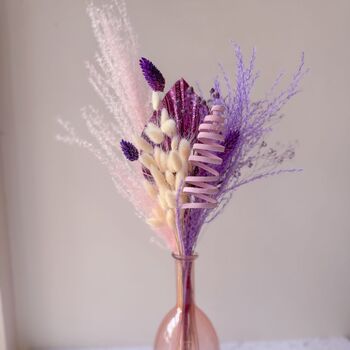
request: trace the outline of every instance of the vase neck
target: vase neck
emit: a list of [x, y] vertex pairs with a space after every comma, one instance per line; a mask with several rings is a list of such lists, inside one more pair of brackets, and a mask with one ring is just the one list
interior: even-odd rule
[[172, 254], [175, 260], [176, 270], [176, 288], [177, 292], [176, 299], [176, 303], [177, 307], [183, 309], [187, 309], [195, 305], [195, 298], [194, 291], [195, 293], [194, 282], [194, 271], [195, 259], [199, 256], [195, 255], [189, 256], [184, 256]]

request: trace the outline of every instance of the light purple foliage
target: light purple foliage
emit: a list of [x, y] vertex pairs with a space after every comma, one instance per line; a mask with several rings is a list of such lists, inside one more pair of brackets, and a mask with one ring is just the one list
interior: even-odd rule
[[304, 55], [302, 55], [300, 63], [288, 86], [279, 93], [274, 93], [282, 77], [282, 74], [277, 78], [269, 92], [263, 99], [254, 101], [251, 96], [254, 85], [258, 77], [258, 73], [254, 71], [255, 59], [255, 49], [247, 65], [245, 64], [240, 47], [235, 44], [236, 68], [236, 76], [235, 83], [232, 83], [222, 66], [221, 69], [224, 89], [218, 78], [214, 81], [214, 86], [211, 92], [211, 99], [207, 101], [209, 106], [216, 104], [221, 104], [225, 106], [227, 120], [225, 132], [225, 152], [222, 156], [223, 162], [217, 169], [220, 173], [219, 191], [217, 195], [218, 205], [215, 209], [188, 209], [184, 219], [183, 232], [183, 239], [186, 254], [193, 254], [199, 234], [203, 225], [212, 221], [221, 213], [232, 197], [234, 191], [243, 185], [266, 177], [287, 172], [291, 173], [300, 171], [300, 169], [281, 168], [282, 163], [294, 157], [294, 144], [283, 145], [278, 144], [273, 147], [267, 146], [266, 138], [273, 129], [273, 127], [282, 117], [280, 113], [281, 109], [287, 102], [292, 97], [299, 91], [299, 83], [308, 70], [304, 68]]

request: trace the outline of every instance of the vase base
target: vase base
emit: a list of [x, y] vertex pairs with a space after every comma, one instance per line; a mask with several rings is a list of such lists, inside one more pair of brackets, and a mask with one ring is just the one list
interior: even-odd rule
[[202, 310], [196, 306], [192, 306], [193, 308], [191, 315], [187, 322], [188, 326], [186, 326], [186, 322], [183, 311], [178, 307], [174, 307], [164, 318], [158, 329], [154, 345], [154, 350], [219, 350], [219, 341], [215, 330], [210, 320]]

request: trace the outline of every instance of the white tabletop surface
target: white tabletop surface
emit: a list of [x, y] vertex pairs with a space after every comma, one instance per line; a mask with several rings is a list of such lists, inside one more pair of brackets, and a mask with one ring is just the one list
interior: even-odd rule
[[[322, 339], [316, 339], [294, 340], [286, 341], [252, 342], [236, 342], [228, 344], [223, 344], [220, 350], [350, 350], [350, 341], [345, 338], [326, 338]], [[152, 347], [112, 347], [108, 348], [80, 348], [79, 350], [147, 350], [152, 350]], [[62, 348], [57, 350], [73, 350], [73, 348]], [[78, 349], [74, 347], [74, 350]]]

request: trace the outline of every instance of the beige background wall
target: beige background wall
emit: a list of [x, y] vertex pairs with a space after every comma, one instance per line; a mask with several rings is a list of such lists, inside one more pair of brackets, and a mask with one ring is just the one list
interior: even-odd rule
[[[231, 38], [241, 44], [246, 53], [255, 45], [258, 53], [257, 63], [263, 74], [256, 92], [266, 90], [280, 69], [293, 70], [303, 49], [311, 72], [303, 83], [303, 92], [284, 109], [288, 116], [276, 131], [280, 139], [299, 140], [298, 155], [293, 165], [304, 167], [304, 173], [296, 176], [284, 176], [256, 183], [240, 190], [222, 217], [206, 230], [198, 248], [200, 256], [197, 268], [197, 300], [213, 321], [222, 340], [293, 338], [313, 336], [350, 335], [350, 227], [349, 214], [350, 196], [349, 175], [350, 117], [349, 112], [350, 50], [349, 45], [350, 1], [281, 1], [275, 0], [221, 1], [143, 1], [127, 0], [131, 20], [139, 36], [141, 54], [154, 60], [165, 75], [169, 84], [182, 75], [193, 84], [197, 80], [207, 92], [217, 71], [217, 62], [222, 62], [233, 72], [233, 53], [230, 47]], [[54, 138], [59, 129], [54, 118], [59, 114], [74, 122], [85, 133], [79, 118], [79, 109], [87, 103], [103, 108], [88, 83], [83, 61], [92, 58], [96, 48], [85, 11], [85, 2], [80, 0], [3, 0], [5, 7], [1, 25], [6, 28], [6, 39], [2, 44], [1, 53], [7, 74], [0, 86], [9, 108], [2, 112], [1, 128], [9, 234], [10, 238], [18, 337], [22, 350], [34, 346], [94, 346], [151, 343], [159, 321], [174, 301], [173, 263], [168, 253], [149, 243], [150, 230], [134, 217], [130, 207], [116, 193], [104, 169], [88, 153], [57, 143]]]

